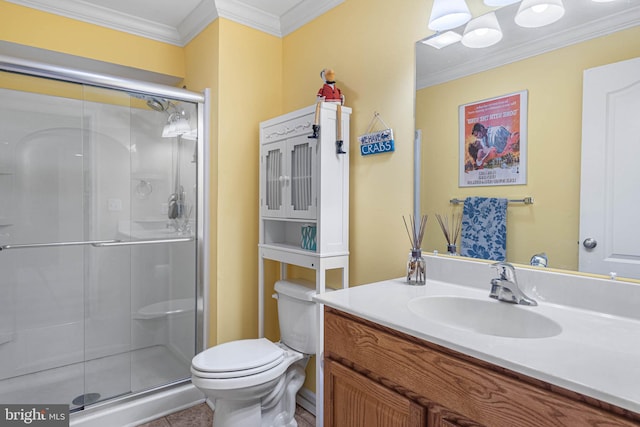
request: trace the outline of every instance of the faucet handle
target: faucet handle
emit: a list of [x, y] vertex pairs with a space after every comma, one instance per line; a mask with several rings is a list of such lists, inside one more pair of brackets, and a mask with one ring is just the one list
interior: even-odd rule
[[490, 265], [494, 267], [500, 276], [500, 280], [504, 280], [513, 283], [517, 283], [515, 269], [512, 264], [503, 261], [499, 261]]

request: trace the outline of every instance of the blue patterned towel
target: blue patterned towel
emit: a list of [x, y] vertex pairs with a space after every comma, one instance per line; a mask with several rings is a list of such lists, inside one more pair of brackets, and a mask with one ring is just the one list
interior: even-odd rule
[[464, 202], [461, 233], [461, 244], [460, 255], [469, 257], [501, 261], [506, 260], [506, 223], [507, 199], [476, 197], [467, 197]]

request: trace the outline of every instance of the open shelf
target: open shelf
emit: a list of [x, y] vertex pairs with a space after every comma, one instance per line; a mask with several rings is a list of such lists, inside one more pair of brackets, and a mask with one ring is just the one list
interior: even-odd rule
[[263, 231], [262, 242], [267, 245], [301, 250], [306, 252], [315, 253], [316, 251], [307, 250], [302, 248], [302, 228], [307, 225], [316, 225], [316, 221], [301, 221], [295, 220], [291, 221], [275, 220], [271, 220], [263, 219]]

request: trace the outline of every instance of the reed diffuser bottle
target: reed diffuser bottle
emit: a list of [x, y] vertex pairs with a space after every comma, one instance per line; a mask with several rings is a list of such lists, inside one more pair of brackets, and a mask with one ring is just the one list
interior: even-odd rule
[[436, 219], [437, 219], [445, 238], [447, 242], [447, 253], [450, 255], [458, 255], [457, 250], [457, 241], [461, 230], [462, 216], [461, 214], [457, 215], [451, 214], [451, 225], [446, 215], [444, 218], [441, 214], [436, 214]]
[[426, 264], [425, 260], [422, 256], [421, 249], [421, 244], [426, 226], [427, 220], [427, 215], [423, 215], [420, 220], [419, 226], [416, 226], [415, 218], [409, 217], [412, 231], [411, 233], [403, 215], [403, 219], [411, 244], [411, 250], [407, 264], [407, 283], [410, 285], [425, 285], [426, 281]]

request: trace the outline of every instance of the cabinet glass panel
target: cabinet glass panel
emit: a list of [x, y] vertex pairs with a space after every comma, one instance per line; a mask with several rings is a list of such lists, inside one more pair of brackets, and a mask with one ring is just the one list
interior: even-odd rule
[[266, 156], [266, 189], [266, 205], [268, 210], [278, 210], [282, 205], [282, 185], [280, 181], [282, 176], [282, 158], [283, 152], [279, 149], [272, 149], [274, 150], [269, 150]]
[[294, 211], [307, 211], [313, 205], [312, 194], [312, 147], [308, 144], [303, 144], [295, 145], [291, 153], [291, 173], [292, 177], [291, 186], [291, 205]]

